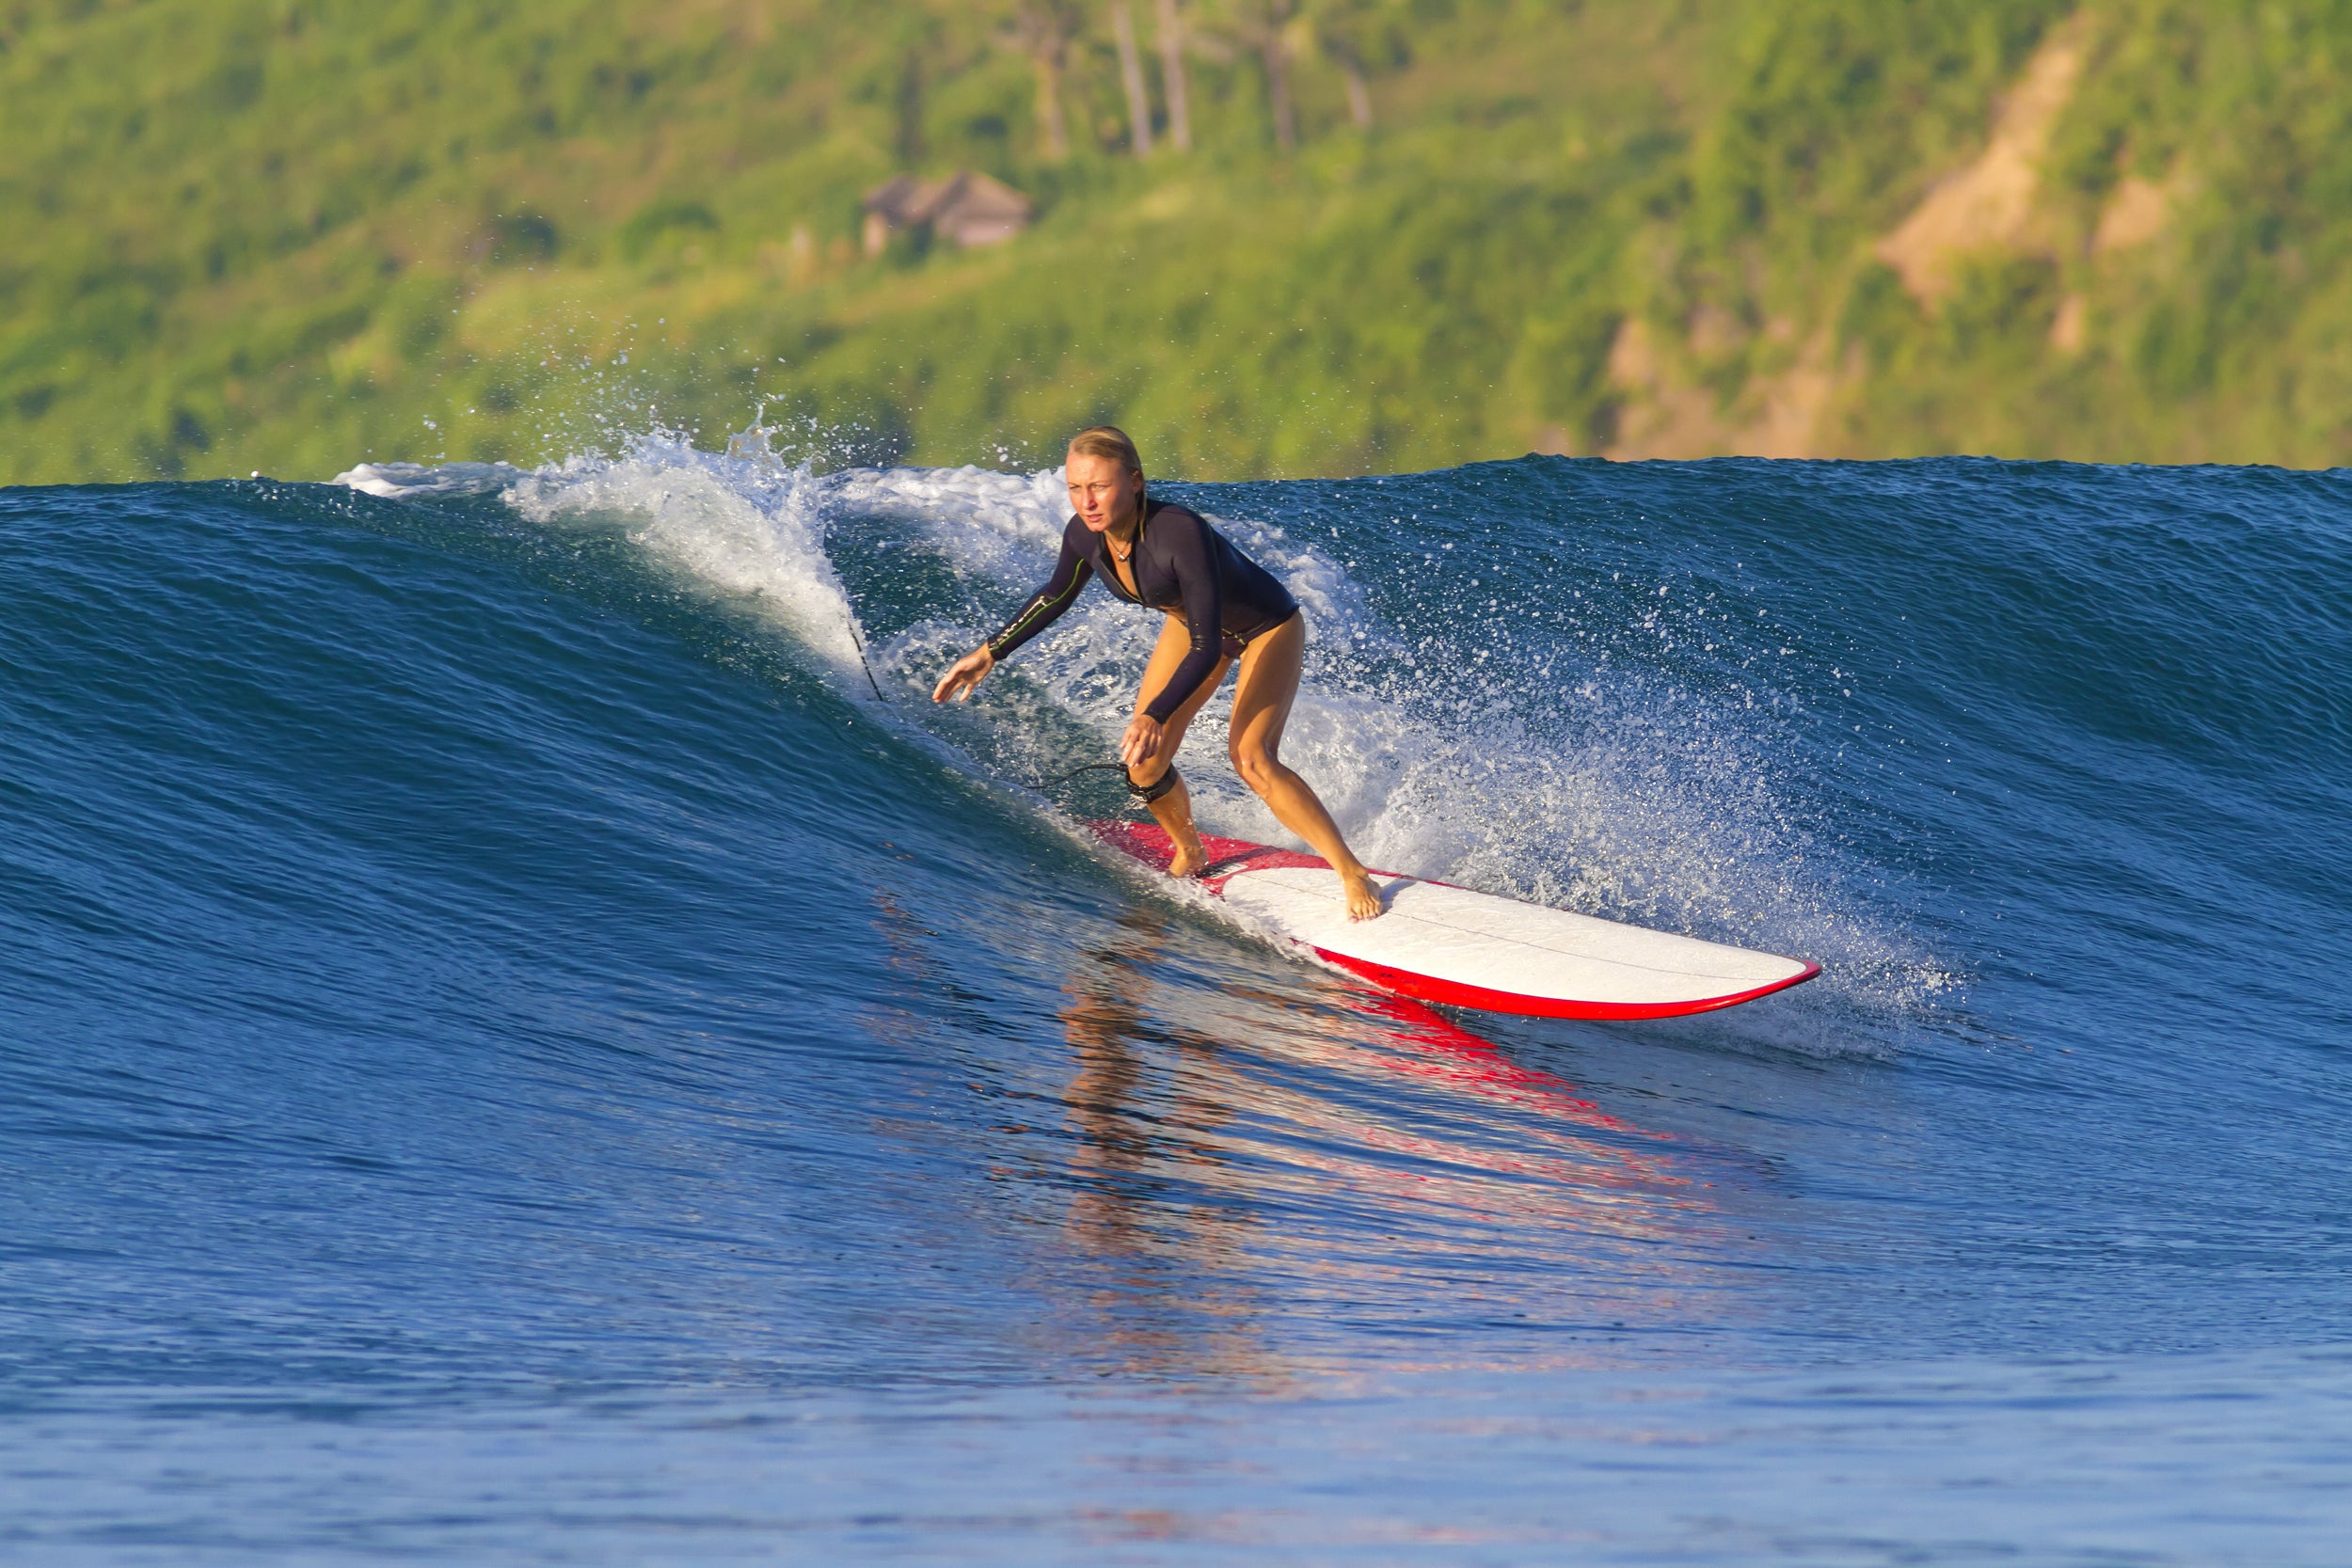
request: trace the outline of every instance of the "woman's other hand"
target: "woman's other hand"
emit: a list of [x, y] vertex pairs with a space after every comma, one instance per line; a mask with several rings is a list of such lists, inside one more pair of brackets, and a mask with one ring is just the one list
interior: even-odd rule
[[993, 669], [995, 659], [989, 648], [983, 645], [957, 661], [941, 678], [935, 687], [932, 699], [936, 704], [953, 700], [961, 703]]

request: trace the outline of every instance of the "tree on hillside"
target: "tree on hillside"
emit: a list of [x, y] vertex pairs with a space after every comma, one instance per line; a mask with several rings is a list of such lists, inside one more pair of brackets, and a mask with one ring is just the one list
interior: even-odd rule
[[1114, 31], [1122, 85], [1128, 107], [1131, 131], [1130, 150], [1138, 158], [1149, 157], [1152, 150], [1151, 111], [1134, 27], [1127, 0], [1112, 0]]
[[1370, 131], [1375, 119], [1369, 83], [1370, 63], [1387, 51], [1385, 39], [1393, 22], [1393, 0], [1311, 0], [1307, 17], [1317, 49], [1341, 71], [1352, 122], [1359, 131]]
[[1070, 0], [1022, 0], [1013, 21], [1012, 37], [1030, 60], [1035, 76], [1038, 119], [1043, 158], [1057, 163], [1068, 157], [1069, 145], [1061, 103], [1062, 79], [1070, 43], [1078, 31], [1078, 16]]
[[1177, 0], [1157, 0], [1157, 45], [1161, 59], [1164, 97], [1168, 106], [1169, 139], [1178, 152], [1190, 152], [1192, 145], [1189, 119], [1187, 84], [1184, 61], [1184, 29]]
[[1295, 0], [1228, 0], [1222, 8], [1225, 28], [1241, 45], [1259, 55], [1265, 78], [1270, 118], [1278, 149], [1287, 153], [1297, 145], [1296, 120], [1292, 99], [1290, 71], [1294, 43]]
[[938, 17], [925, 12], [913, 12], [899, 19], [895, 30], [900, 56], [891, 98], [895, 123], [893, 141], [899, 162], [908, 167], [919, 165], [928, 154], [924, 128], [925, 104], [933, 63], [930, 57], [939, 45], [942, 29]]

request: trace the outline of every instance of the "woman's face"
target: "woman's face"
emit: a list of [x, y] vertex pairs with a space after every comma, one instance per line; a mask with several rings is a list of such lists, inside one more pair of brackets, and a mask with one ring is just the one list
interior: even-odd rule
[[1088, 528], [1098, 534], [1132, 519], [1136, 515], [1143, 488], [1143, 476], [1127, 471], [1117, 459], [1072, 452], [1066, 458], [1066, 478], [1072, 508]]

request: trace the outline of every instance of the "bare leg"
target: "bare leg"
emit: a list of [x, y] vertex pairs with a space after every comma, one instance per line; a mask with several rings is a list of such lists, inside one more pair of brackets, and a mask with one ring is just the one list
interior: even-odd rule
[[[1148, 808], [1177, 847], [1169, 874], [1179, 877], [1197, 875], [1208, 862], [1193, 818], [1188, 789], [1180, 776], [1173, 789], [1150, 804]], [[1202, 685], [1172, 714], [1164, 728], [1162, 748], [1150, 763], [1135, 771], [1136, 782], [1147, 786], [1157, 782], [1169, 769], [1190, 722], [1221, 683], [1230, 661], [1221, 659]], [[1190, 650], [1189, 630], [1180, 615], [1168, 613], [1138, 691], [1135, 711], [1138, 712], [1165, 687]]]
[[1311, 846], [1339, 874], [1351, 919], [1371, 919], [1384, 912], [1380, 898], [1364, 866], [1356, 859], [1326, 808], [1307, 782], [1279, 760], [1279, 745], [1299, 686], [1306, 640], [1304, 612], [1255, 639], [1242, 656], [1231, 727], [1231, 754], [1236, 770], [1286, 828]]

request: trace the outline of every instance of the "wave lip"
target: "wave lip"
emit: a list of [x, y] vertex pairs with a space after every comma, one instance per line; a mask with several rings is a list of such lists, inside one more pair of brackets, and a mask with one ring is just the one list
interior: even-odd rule
[[526, 471], [505, 463], [457, 462], [428, 465], [401, 461], [360, 464], [337, 475], [328, 483], [382, 499], [407, 499], [502, 493], [528, 477]]

